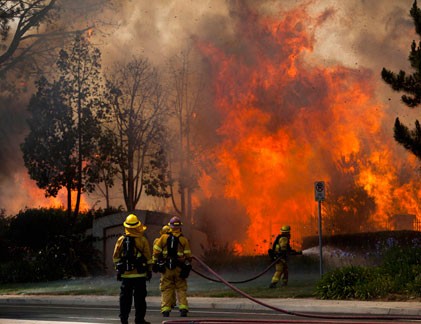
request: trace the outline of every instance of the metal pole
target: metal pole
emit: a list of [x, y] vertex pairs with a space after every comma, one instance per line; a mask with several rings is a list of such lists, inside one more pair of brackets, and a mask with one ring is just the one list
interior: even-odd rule
[[319, 245], [320, 263], [320, 276], [324, 275], [323, 274], [323, 264], [322, 245], [322, 227], [321, 208], [321, 200], [319, 200], [318, 203], [318, 213], [319, 231]]

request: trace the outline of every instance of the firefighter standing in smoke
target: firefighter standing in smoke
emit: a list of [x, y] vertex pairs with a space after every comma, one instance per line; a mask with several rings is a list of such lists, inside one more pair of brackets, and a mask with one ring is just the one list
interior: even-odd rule
[[269, 288], [275, 288], [278, 282], [282, 279], [282, 286], [286, 286], [288, 283], [288, 255], [301, 254], [303, 252], [293, 250], [290, 246], [290, 231], [291, 229], [289, 225], [283, 225], [280, 230], [281, 234], [277, 236], [273, 244], [272, 249], [269, 249], [269, 256], [273, 261], [279, 258], [279, 259], [275, 266], [275, 272], [272, 278]]
[[146, 280], [150, 280], [152, 275], [152, 264], [153, 264], [149, 242], [144, 235], [146, 228], [134, 214], [129, 214], [123, 224], [125, 232], [125, 234], [119, 237], [115, 245], [113, 256], [113, 261], [117, 270], [117, 277], [121, 282], [119, 301], [120, 311], [119, 316], [122, 324], [128, 324], [128, 320], [132, 304], [133, 296], [135, 307], [135, 324], [150, 323], [144, 320], [147, 308], [146, 299], [147, 292], [146, 287]]
[[153, 247], [153, 258], [155, 262], [154, 268], [161, 273], [160, 285], [161, 295], [161, 311], [164, 317], [168, 317], [171, 311], [173, 304], [172, 296], [176, 293], [181, 317], [186, 317], [188, 312], [187, 289], [187, 278], [191, 269], [191, 254], [190, 245], [188, 239], [183, 236], [181, 231], [182, 225], [180, 218], [176, 217], [172, 217], [168, 225], [171, 229], [170, 233], [162, 235]]

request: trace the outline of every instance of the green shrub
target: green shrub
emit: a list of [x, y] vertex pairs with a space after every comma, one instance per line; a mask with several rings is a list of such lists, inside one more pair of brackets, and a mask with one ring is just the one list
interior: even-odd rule
[[48, 263], [45, 263], [40, 260], [17, 259], [15, 260], [0, 264], [0, 283], [11, 283], [32, 282], [36, 282], [54, 280], [61, 278], [60, 273], [61, 267], [52, 268], [52, 272], [48, 267]]
[[0, 208], [0, 260], [6, 260], [10, 258], [9, 253], [8, 246], [10, 245], [7, 236], [6, 238], [6, 233], [7, 233], [10, 226], [10, 217], [6, 216], [5, 210]]
[[360, 280], [364, 270], [364, 268], [355, 266], [350, 266], [346, 267], [340, 268], [328, 273], [323, 275], [321, 279], [318, 283], [316, 287], [316, 295], [322, 299], [347, 299], [355, 297], [355, 286], [358, 280]]
[[416, 244], [412, 247], [390, 244], [390, 248], [386, 250], [383, 255], [383, 261], [381, 265], [377, 267], [372, 267], [350, 266], [337, 269], [324, 275], [321, 280], [317, 283], [316, 291], [316, 295], [323, 299], [353, 299], [368, 300], [386, 296], [391, 293], [403, 294], [413, 296], [421, 296], [421, 248]]
[[361, 300], [370, 300], [387, 296], [391, 289], [393, 279], [389, 276], [383, 272], [381, 268], [375, 267], [377, 268], [365, 268], [365, 276], [355, 287], [355, 298]]
[[397, 246], [391, 248], [385, 253], [382, 265], [380, 266], [383, 268], [385, 273], [394, 278], [392, 284], [392, 292], [402, 293], [409, 292], [419, 293], [419, 287], [417, 291], [417, 283], [414, 282], [419, 280], [421, 265], [421, 247], [403, 247]]
[[92, 215], [81, 214], [76, 218], [69, 218], [64, 210], [40, 208], [42, 209], [28, 209], [11, 218], [8, 227], [4, 232], [7, 239], [7, 244], [4, 248], [7, 252], [0, 265], [0, 282], [32, 282], [62, 279], [98, 274], [103, 274], [103, 267], [99, 252], [92, 246], [92, 237], [86, 235], [86, 230], [90, 228], [92, 223]]
[[0, 263], [0, 283], [6, 283], [27, 282], [32, 281], [34, 277], [34, 270], [31, 263], [26, 260], [17, 260], [9, 262]]
[[414, 275], [414, 280], [411, 282], [407, 284], [408, 291], [416, 296], [421, 296], [421, 265], [417, 264], [419, 265], [415, 265], [412, 267], [412, 271]]
[[25, 209], [9, 219], [10, 223], [6, 234], [15, 245], [20, 246], [30, 246], [36, 249], [44, 247], [52, 241], [57, 240], [57, 237], [84, 234], [86, 230], [92, 228], [93, 215], [91, 212], [87, 213], [80, 213], [76, 218], [72, 216], [68, 216], [65, 210], [54, 208], [40, 208], [38, 209]]
[[357, 266], [349, 266], [337, 269], [322, 276], [321, 280], [316, 284], [316, 295], [322, 299], [359, 299], [368, 300], [384, 296], [389, 292], [390, 280], [384, 278], [381, 269], [377, 268], [368, 268]]

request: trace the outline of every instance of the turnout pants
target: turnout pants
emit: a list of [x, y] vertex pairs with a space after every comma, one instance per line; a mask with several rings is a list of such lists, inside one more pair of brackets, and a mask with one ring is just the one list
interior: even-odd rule
[[180, 277], [181, 267], [177, 267], [171, 270], [167, 268], [163, 274], [161, 274], [160, 282], [161, 298], [161, 312], [170, 312], [174, 303], [174, 295], [175, 293], [178, 300], [178, 306], [179, 310], [183, 309], [188, 310], [187, 291], [187, 280]]
[[146, 301], [147, 290], [146, 289], [146, 277], [139, 277], [135, 278], [122, 278], [122, 281], [120, 289], [119, 306], [120, 304], [120, 314], [119, 316], [122, 324], [127, 324], [132, 305], [132, 301], [134, 296], [135, 314], [135, 323], [137, 324], [144, 323], [147, 306]]
[[277, 283], [282, 279], [282, 282], [285, 286], [288, 282], [288, 266], [286, 261], [285, 260], [281, 260], [275, 264], [275, 272], [272, 278], [272, 280], [271, 282], [276, 284]]

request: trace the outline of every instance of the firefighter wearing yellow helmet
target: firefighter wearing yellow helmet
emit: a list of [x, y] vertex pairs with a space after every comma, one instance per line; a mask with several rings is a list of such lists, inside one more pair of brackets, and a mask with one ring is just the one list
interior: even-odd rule
[[160, 229], [159, 234], [160, 236], [156, 238], [155, 239], [153, 243], [153, 248], [159, 240], [162, 235], [170, 233], [171, 229], [169, 225], [165, 225]]
[[146, 286], [146, 280], [151, 280], [152, 271], [151, 271], [153, 263], [149, 243], [144, 234], [146, 228], [135, 214], [129, 214], [123, 223], [125, 233], [118, 238], [114, 248], [113, 259], [117, 272], [117, 277], [121, 282], [119, 302], [120, 311], [119, 316], [122, 324], [128, 324], [128, 320], [134, 297], [135, 311], [135, 323], [149, 323], [145, 320], [146, 308], [147, 310], [146, 297], [147, 293]]
[[282, 279], [282, 286], [286, 286], [288, 283], [288, 255], [295, 254], [302, 254], [302, 252], [298, 252], [292, 249], [290, 245], [290, 236], [291, 227], [288, 225], [283, 225], [280, 230], [280, 234], [276, 238], [270, 251], [270, 257], [274, 260], [278, 260], [275, 265], [275, 272], [273, 276], [271, 281], [270, 288], [276, 288], [277, 283]]
[[176, 216], [171, 218], [168, 224], [171, 230], [170, 232], [162, 235], [153, 247], [153, 258], [161, 274], [160, 284], [161, 296], [161, 312], [164, 317], [169, 317], [174, 302], [173, 297], [175, 293], [178, 299], [178, 306], [181, 317], [186, 317], [188, 312], [187, 289], [187, 278], [191, 269], [191, 253], [189, 240], [182, 235], [182, 223], [179, 217]]

